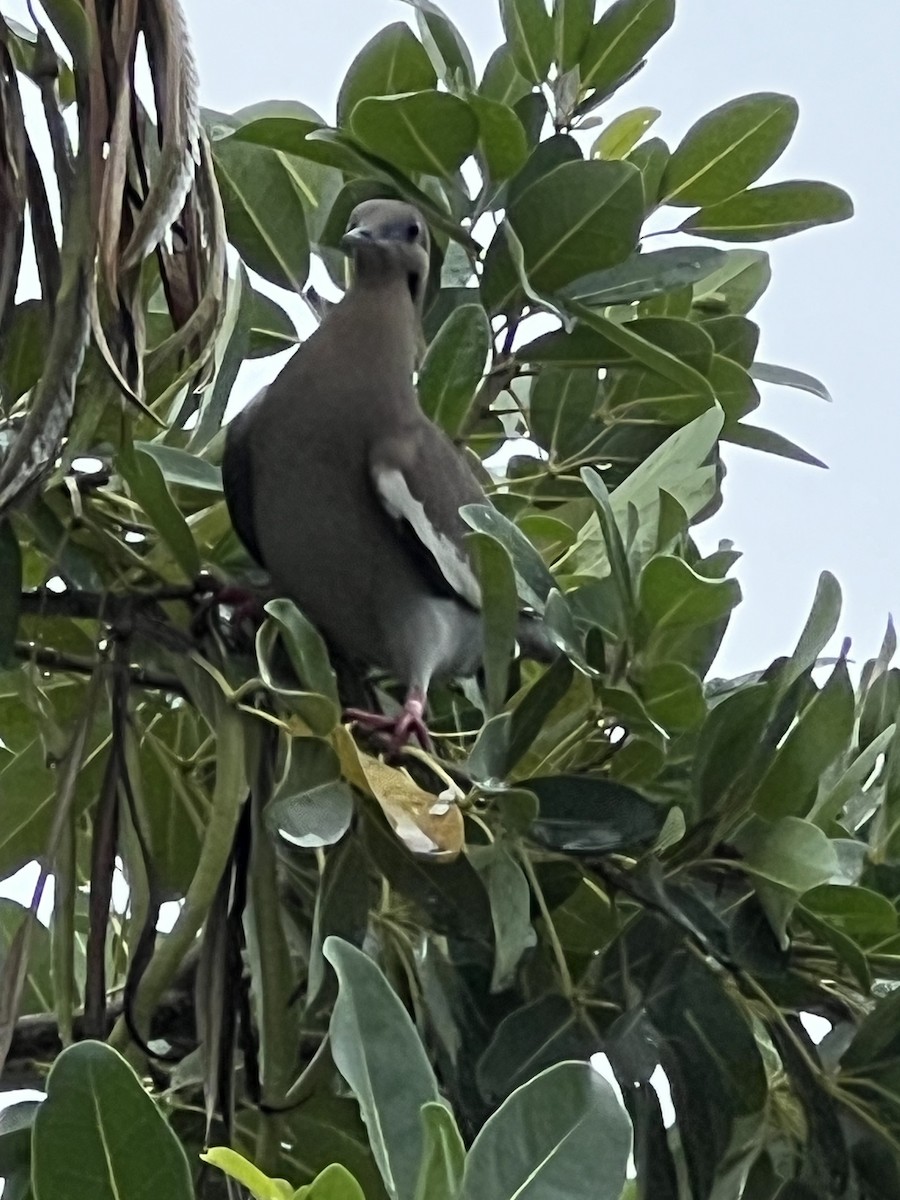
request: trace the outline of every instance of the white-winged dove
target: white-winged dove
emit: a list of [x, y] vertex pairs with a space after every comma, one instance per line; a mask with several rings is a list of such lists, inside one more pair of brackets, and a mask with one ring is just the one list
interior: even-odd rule
[[[388, 670], [407, 687], [404, 710], [397, 719], [351, 711], [352, 718], [390, 732], [395, 746], [414, 736], [427, 745], [424, 711], [427, 688], [434, 677], [474, 674], [482, 656], [480, 590], [467, 550], [461, 505], [488, 502], [480, 484], [452, 442], [423, 414], [412, 382], [422, 340], [421, 313], [429, 262], [429, 235], [418, 210], [396, 200], [374, 200], [359, 205], [352, 214], [342, 244], [354, 263], [352, 286], [278, 375], [229, 425], [222, 465], [226, 500], [235, 529], [248, 551], [269, 573], [276, 588], [296, 603], [346, 659]], [[519, 640], [524, 652], [543, 659], [553, 652], [537, 621], [522, 617]]]

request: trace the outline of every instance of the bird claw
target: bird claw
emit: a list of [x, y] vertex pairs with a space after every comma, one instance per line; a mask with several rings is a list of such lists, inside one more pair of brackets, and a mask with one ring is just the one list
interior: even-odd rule
[[360, 726], [370, 732], [387, 736], [389, 753], [399, 753], [414, 737], [424, 749], [430, 751], [433, 745], [424, 718], [424, 700], [419, 694], [414, 693], [407, 697], [403, 710], [394, 717], [353, 708], [345, 710], [344, 719]]

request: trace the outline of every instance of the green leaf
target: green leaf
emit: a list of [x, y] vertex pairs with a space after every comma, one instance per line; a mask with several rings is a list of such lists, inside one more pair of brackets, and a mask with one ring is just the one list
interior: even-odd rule
[[479, 131], [478, 118], [465, 100], [451, 94], [432, 91], [421, 91], [397, 96], [375, 97], [362, 100], [354, 107], [350, 121], [350, 130], [369, 150], [407, 170], [445, 177], [451, 176], [474, 150]]
[[747, 768], [766, 727], [773, 703], [773, 689], [764, 684], [754, 684], [739, 689], [719, 702], [710, 712], [700, 732], [694, 757], [692, 790], [699, 800], [701, 812], [705, 813], [721, 803]]
[[594, 26], [580, 59], [581, 84], [584, 89], [595, 89], [602, 96], [608, 95], [637, 67], [648, 52], [672, 25], [675, 12], [675, 0], [617, 0], [604, 13]]
[[266, 356], [290, 349], [296, 345], [299, 340], [295, 326], [289, 314], [271, 298], [260, 291], [254, 290], [251, 297], [251, 309], [250, 314], [251, 324], [248, 357], [252, 359]]
[[[623, 261], [635, 248], [642, 219], [642, 188], [638, 171], [628, 163], [593, 161], [564, 162], [510, 199], [506, 217], [523, 246], [525, 270], [532, 285], [543, 292], [553, 292], [587, 273]], [[497, 233], [486, 258], [482, 289], [487, 304], [495, 311], [504, 311], [516, 297], [518, 285], [507, 245]]]
[[203, 1161], [219, 1169], [245, 1187], [256, 1200], [292, 1200], [294, 1189], [283, 1180], [273, 1179], [267, 1176], [241, 1155], [228, 1147], [217, 1146], [212, 1147], [200, 1156]]
[[539, 612], [543, 611], [546, 598], [555, 586], [555, 581], [538, 552], [516, 525], [490, 505], [464, 505], [459, 513], [470, 527], [495, 538], [509, 552], [516, 575], [518, 593], [525, 604]]
[[55, 1003], [53, 981], [51, 973], [51, 940], [47, 928], [31, 913], [30, 909], [10, 898], [0, 897], [0, 962], [6, 961], [25, 922], [30, 923], [28, 959], [23, 989], [19, 1003], [18, 1016], [53, 1012]]
[[328, 1166], [309, 1184], [293, 1194], [292, 1200], [366, 1200], [363, 1191], [356, 1179], [344, 1166], [338, 1163], [333, 1163]]
[[0, 520], [0, 668], [5, 667], [12, 660], [18, 628], [21, 592], [22, 588], [22, 560], [19, 545], [10, 523], [5, 520]]
[[[315, 735], [327, 736], [338, 721], [340, 707], [335, 679], [324, 643], [317, 631], [290, 600], [280, 598], [268, 602], [264, 608], [269, 617], [257, 633], [256, 649], [261, 678], [266, 684], [290, 700]], [[274, 673], [275, 651], [279, 638], [283, 641], [296, 678], [284, 684]], [[298, 681], [302, 687], [299, 691], [293, 685]]]
[[159, 443], [135, 441], [134, 448], [153, 459], [159, 467], [166, 482], [221, 493], [222, 489], [222, 478], [220, 468], [194, 454], [184, 450]]
[[740, 599], [740, 587], [735, 579], [714, 580], [698, 575], [684, 560], [674, 556], [660, 555], [648, 562], [641, 573], [638, 589], [640, 611], [653, 629], [677, 626], [699, 626], [719, 620], [728, 615]]
[[[598, 427], [591, 419], [598, 401], [598, 382], [596, 369], [556, 369], [551, 367], [540, 372], [532, 387], [529, 399], [529, 432], [531, 437], [549, 453], [551, 462], [555, 464], [575, 456], [597, 437]], [[566, 541], [571, 541], [566, 532]], [[563, 527], [562, 534], [569, 528]]]
[[593, 467], [583, 467], [580, 473], [582, 480], [595, 502], [597, 517], [604, 540], [612, 578], [615, 585], [626, 627], [630, 627], [633, 615], [635, 598], [631, 569], [623, 537], [613, 508], [608, 490], [599, 472]]
[[713, 340], [717, 354], [728, 358], [749, 370], [754, 362], [760, 334], [759, 326], [744, 316], [736, 315], [727, 315], [704, 321], [703, 327]]
[[648, 214], [657, 208], [659, 201], [660, 189], [665, 170], [670, 158], [670, 151], [666, 142], [660, 138], [652, 138], [639, 145], [628, 155], [626, 160], [636, 167], [641, 173], [645, 212]]
[[555, 60], [562, 72], [566, 72], [577, 66], [583, 52], [592, 29], [595, 4], [595, 0], [553, 0], [552, 13], [555, 41]]
[[118, 458], [118, 467], [134, 499], [150, 519], [160, 536], [165, 542], [185, 576], [190, 580], [195, 579], [200, 569], [200, 557], [189, 527], [169, 492], [163, 473], [154, 456], [136, 446], [130, 447], [122, 446]]
[[424, 1049], [408, 1013], [374, 962], [360, 951], [337, 938], [330, 937], [322, 950], [338, 976], [339, 992], [330, 1021], [331, 1049], [335, 1064], [357, 1098], [372, 1148], [391, 1200], [414, 1200], [426, 1143], [419, 1113], [424, 1104], [440, 1102], [437, 1084]]
[[467, 99], [478, 120], [479, 130], [479, 145], [487, 171], [492, 182], [502, 182], [520, 170], [528, 155], [528, 144], [525, 130], [519, 117], [512, 108], [498, 101], [487, 98], [475, 92], [467, 94]]
[[707, 712], [700, 678], [685, 665], [675, 662], [664, 662], [652, 666], [643, 674], [640, 690], [641, 696], [650, 716], [669, 732], [691, 729], [703, 722]]
[[753, 807], [760, 815], [771, 819], [788, 815], [801, 816], [810, 811], [821, 778], [829, 767], [848, 747], [853, 727], [855, 706], [853, 689], [845, 661], [841, 659], [822, 688], [800, 714], [796, 723], [778, 749], [754, 796]]
[[619, 1200], [625, 1182], [626, 1166], [631, 1144], [630, 1122], [608, 1083], [587, 1063], [568, 1062], [554, 1066], [515, 1091], [483, 1126], [469, 1151], [459, 1200], [514, 1200], [527, 1194], [529, 1200]]
[[316, 848], [334, 844], [344, 836], [351, 822], [354, 808], [353, 794], [348, 784], [341, 779], [340, 764], [337, 755], [328, 743], [318, 738], [295, 737], [291, 739], [288, 768], [266, 810], [266, 822], [289, 842], [307, 848]]
[[490, 989], [492, 993], [505, 991], [515, 983], [517, 969], [524, 954], [535, 946], [537, 938], [531, 920], [531, 893], [527, 879], [521, 867], [512, 855], [510, 847], [501, 840], [487, 847], [472, 847], [469, 856], [484, 885], [490, 901], [494, 938], [494, 960]]
[[441, 79], [451, 91], [460, 84], [464, 87], [473, 87], [475, 78], [474, 66], [470, 50], [458, 29], [433, 0], [404, 0], [416, 9], [417, 27], [430, 58]]
[[23, 301], [13, 307], [7, 319], [0, 354], [0, 394], [6, 407], [10, 406], [37, 383], [43, 369], [46, 347], [50, 334], [50, 327], [46, 306], [41, 300], [32, 299]]
[[[693, 366], [663, 346], [657, 345], [639, 333], [646, 320], [656, 332], [663, 332], [665, 340], [672, 327], [668, 318], [649, 318], [620, 325], [576, 300], [566, 300], [566, 307], [584, 323], [627, 352], [637, 362], [664, 377], [682, 385], [710, 408], [715, 402], [715, 395], [709, 381]], [[691, 331], [694, 336], [701, 330], [697, 327]], [[688, 322], [681, 322], [680, 326], [687, 326]]]
[[554, 34], [552, 20], [545, 7], [544, 0], [500, 0], [500, 14], [505, 36], [517, 69], [524, 78], [534, 84], [542, 84], [548, 76], [554, 52]]
[[339, 125], [346, 125], [357, 103], [366, 98], [401, 94], [435, 88], [437, 81], [436, 73], [425, 49], [405, 22], [395, 22], [382, 29], [366, 44], [353, 61], [341, 85], [337, 105], [337, 116]]
[[754, 823], [741, 832], [738, 843], [745, 864], [753, 874], [799, 896], [825, 882], [837, 871], [838, 861], [834, 846], [817, 826], [793, 816], [785, 816], [773, 823], [763, 822]]
[[726, 427], [722, 434], [722, 440], [731, 443], [817, 467], [826, 468], [825, 463], [777, 432], [751, 425], [736, 424]]
[[484, 652], [485, 691], [488, 715], [494, 715], [503, 707], [507, 696], [510, 668], [515, 650], [519, 605], [515, 575], [508, 550], [498, 540], [486, 533], [475, 532], [466, 536], [473, 549], [473, 557], [481, 587]]
[[864, 947], [873, 948], [886, 939], [896, 934], [898, 925], [898, 914], [892, 903], [885, 897], [858, 884], [848, 886], [824, 883], [805, 893], [802, 906]]
[[563, 853], [592, 855], [612, 853], [654, 843], [666, 818], [666, 808], [648, 800], [634, 789], [608, 779], [562, 775], [541, 777], [524, 780], [521, 785], [537, 795], [540, 805], [540, 813], [531, 833], [546, 848]]
[[752, 363], [749, 371], [753, 377], [763, 382], [772, 383], [808, 392], [826, 401], [831, 402], [832, 397], [823, 383], [814, 377], [803, 372], [787, 367], [757, 361]]
[[309, 248], [305, 212], [297, 181], [284, 155], [279, 151], [242, 141], [233, 135], [212, 143], [212, 153], [224, 209], [228, 236], [247, 266], [271, 282], [300, 294], [307, 279], [309, 268]]
[[427, 416], [453, 437], [461, 433], [465, 426], [491, 349], [492, 337], [489, 321], [480, 304], [464, 304], [453, 311], [429, 347], [419, 373], [418, 386], [419, 400]]
[[759, 250], [743, 249], [726, 252], [726, 261], [722, 266], [715, 269], [694, 287], [694, 304], [700, 308], [725, 309], [733, 314], [743, 315], [750, 311], [764, 293], [771, 279], [771, 270], [768, 253]]
[[740, 192], [724, 202], [703, 208], [683, 222], [680, 229], [698, 236], [725, 241], [764, 241], [791, 235], [820, 225], [844, 221], [853, 216], [853, 203], [845, 191], [831, 184], [815, 181], [787, 181]]
[[597, 138], [592, 148], [592, 155], [605, 159], [621, 159], [628, 156], [646, 132], [660, 117], [662, 111], [651, 107], [640, 107], [622, 114], [613, 120]]
[[819, 577], [812, 607], [795, 649], [779, 675], [778, 681], [781, 694], [785, 693], [792, 684], [814, 666], [822, 651], [836, 631], [842, 608], [841, 588], [836, 578], [829, 571], [823, 571]]
[[662, 185], [662, 202], [675, 205], [700, 206], [715, 205], [741, 192], [764, 173], [784, 152], [795, 130], [799, 109], [793, 97], [774, 93], [755, 93], [730, 101], [704, 116], [690, 129], [672, 155]]
[[725, 252], [708, 247], [676, 247], [653, 252], [633, 254], [623, 262], [610, 268], [581, 277], [561, 290], [561, 295], [581, 301], [593, 307], [627, 304], [668, 293], [707, 277], [710, 271], [725, 260]]
[[725, 413], [729, 425], [738, 421], [756, 409], [760, 403], [760, 396], [749, 373], [737, 363], [723, 356], [716, 354], [713, 358], [707, 373], [719, 404]]
[[[612, 505], [618, 521], [627, 522], [629, 504], [638, 511], [638, 535], [631, 552], [636, 559], [655, 550], [655, 535], [660, 503], [660, 492], [664, 490], [677, 500], [691, 519], [709, 502], [715, 491], [715, 469], [708, 461], [722, 427], [723, 415], [720, 409], [713, 408], [670, 436], [662, 445], [654, 448], [612, 493]], [[607, 549], [595, 514], [582, 527], [575, 545], [556, 564], [557, 571], [601, 577], [608, 573]]]
[[33, 1136], [33, 1182], [36, 1195], [43, 1197], [64, 1197], [68, 1200], [151, 1200], [194, 1200], [191, 1175], [183, 1148], [133, 1070], [118, 1053], [102, 1043], [87, 1041], [66, 1048], [55, 1061], [47, 1081], [47, 1098], [36, 1113]]
[[479, 86], [479, 93], [485, 97], [510, 106], [514, 105], [531, 91], [531, 87], [527, 79], [519, 72], [508, 44], [503, 44], [496, 49], [487, 62], [482, 80]]
[[424, 1152], [414, 1200], [456, 1200], [462, 1180], [466, 1151], [452, 1113], [441, 1103], [429, 1102], [422, 1106], [421, 1117], [424, 1129]]
[[[547, 1068], [567, 1060], [588, 1058], [596, 1046], [596, 1040], [574, 1010], [571, 1000], [552, 991], [512, 1012], [502, 1020], [478, 1063], [477, 1076], [480, 1090], [492, 1104], [501, 1102], [514, 1090]], [[553, 923], [567, 952], [571, 948], [564, 939], [570, 902], [553, 910]], [[597, 893], [582, 887], [574, 894], [580, 898], [584, 892], [594, 901]], [[588, 910], [588, 919], [596, 917], [596, 906]], [[583, 914], [579, 914], [572, 920], [573, 924]]]

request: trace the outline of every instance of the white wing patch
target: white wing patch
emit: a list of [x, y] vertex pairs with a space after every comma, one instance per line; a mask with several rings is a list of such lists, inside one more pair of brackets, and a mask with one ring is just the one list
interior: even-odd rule
[[372, 471], [376, 489], [390, 515], [408, 522], [422, 543], [434, 558], [448, 584], [473, 607], [481, 608], [481, 595], [478, 581], [468, 562], [451, 539], [436, 529], [429, 519], [422, 503], [413, 496], [405, 478], [398, 468], [376, 468]]

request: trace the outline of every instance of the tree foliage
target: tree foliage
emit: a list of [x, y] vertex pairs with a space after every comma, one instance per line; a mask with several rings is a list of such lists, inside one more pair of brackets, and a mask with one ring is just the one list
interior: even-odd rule
[[[825, 182], [761, 180], [788, 146], [798, 111], [788, 95], [741, 96], [702, 117], [673, 148], [652, 133], [657, 109], [623, 110], [617, 94], [674, 21], [674, 1], [500, 0], [504, 37], [479, 79], [459, 30], [432, 0], [411, 0], [417, 32], [399, 20], [362, 47], [339, 88], [334, 126], [295, 98], [226, 114], [199, 110], [192, 58], [176, 0], [45, 0], [51, 31], [0, 21], [0, 874], [41, 863], [33, 905], [1, 902], [0, 1038], [6, 1087], [40, 1080], [48, 1099], [10, 1109], [0, 1121], [0, 1166], [15, 1196], [76, 1197], [75, 1162], [96, 1196], [221, 1195], [227, 1173], [259, 1196], [346, 1200], [501, 1200], [512, 1196], [730, 1200], [895, 1197], [900, 1189], [897, 830], [900, 698], [893, 628], [854, 682], [846, 658], [819, 658], [840, 623], [840, 588], [826, 572], [793, 652], [739, 680], [709, 677], [740, 592], [730, 543], [704, 555], [691, 531], [721, 503], [728, 443], [815, 464], [781, 434], [754, 424], [758, 379], [828, 395], [809, 374], [759, 361], [753, 308], [771, 281], [768, 253], [748, 246], [850, 216], [850, 199]], [[494, 506], [466, 510], [489, 634], [483, 677], [431, 695], [439, 753], [387, 764], [340, 723], [341, 693], [319, 635], [289, 601], [271, 601], [254, 641], [239, 610], [215, 603], [214, 582], [251, 577], [221, 500], [222, 422], [243, 362], [293, 347], [298, 332], [270, 284], [327, 304], [307, 283], [313, 258], [343, 287], [339, 239], [352, 206], [371, 196], [405, 197], [424, 211], [434, 236], [420, 391], [423, 407], [481, 466]], [[513, 594], [542, 614], [564, 655], [549, 668], [514, 660]], [[47, 123], [53, 162], [40, 163], [23, 107]], [[667, 1130], [653, 1084], [663, 1068], [676, 1120]], [[138, 50], [149, 60], [154, 96], [141, 98], [134, 83]], [[587, 1061], [606, 1053], [626, 1109]], [[816, 1047], [800, 1015], [825, 1016], [832, 1032]], [[30, 240], [40, 289], [17, 288]], [[48, 878], [55, 885], [49, 929], [34, 915]], [[162, 904], [175, 901], [175, 923], [157, 932]], [[242, 261], [227, 277], [226, 238]]]

